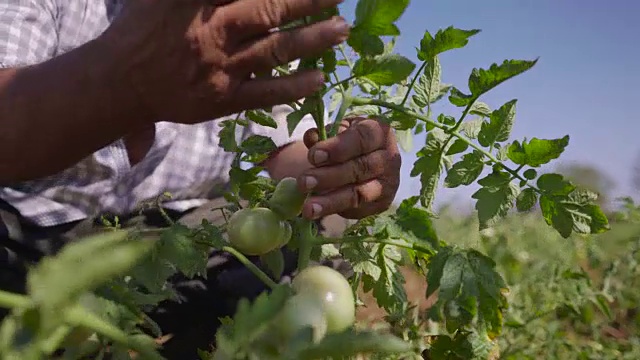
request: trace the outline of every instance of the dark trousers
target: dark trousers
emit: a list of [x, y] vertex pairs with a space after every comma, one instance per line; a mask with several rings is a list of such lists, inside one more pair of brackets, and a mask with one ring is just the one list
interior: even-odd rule
[[[252, 299], [267, 288], [264, 284], [233, 257], [227, 253], [213, 252], [210, 257], [207, 268], [207, 279], [200, 277], [191, 279], [178, 275], [171, 281], [178, 293], [179, 301], [165, 301], [149, 313], [150, 317], [159, 324], [164, 334], [171, 334], [170, 340], [164, 343], [161, 352], [168, 359], [184, 360], [197, 359], [197, 349], [208, 350], [214, 341], [214, 336], [220, 324], [219, 318], [233, 316], [236, 304], [241, 297]], [[25, 264], [37, 262], [42, 256], [54, 254], [66, 243], [90, 234], [102, 224], [99, 219], [82, 221], [48, 228], [35, 226], [24, 219], [9, 205], [0, 200], [0, 288], [7, 291], [25, 293]], [[171, 218], [188, 226], [200, 224], [203, 217], [215, 224], [221, 224], [224, 220], [220, 211], [210, 211], [225, 204], [223, 199], [216, 199], [197, 209], [184, 213], [166, 211]], [[157, 210], [148, 210], [139, 215], [119, 217], [120, 223], [125, 227], [143, 225], [148, 228], [167, 227], [167, 223]], [[285, 251], [285, 271], [283, 277], [289, 277], [296, 267], [296, 254]], [[0, 321], [8, 314], [7, 310], [0, 308]], [[257, 259], [251, 259], [261, 268]], [[340, 263], [332, 264], [327, 265], [338, 267]]]

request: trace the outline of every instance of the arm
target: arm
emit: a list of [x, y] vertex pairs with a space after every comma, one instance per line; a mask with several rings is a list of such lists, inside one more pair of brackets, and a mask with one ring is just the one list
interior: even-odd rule
[[[65, 169], [102, 147], [148, 123], [149, 117], [138, 110], [119, 75], [123, 72], [116, 60], [116, 56], [97, 41], [92, 41], [58, 57], [48, 59], [56, 40], [54, 18], [46, 7], [46, 2], [28, 5], [1, 4], [0, 9], [0, 66], [0, 124], [0, 184], [5, 185], [46, 176]], [[23, 38], [35, 38], [39, 36], [38, 48], [27, 48], [15, 46]]]

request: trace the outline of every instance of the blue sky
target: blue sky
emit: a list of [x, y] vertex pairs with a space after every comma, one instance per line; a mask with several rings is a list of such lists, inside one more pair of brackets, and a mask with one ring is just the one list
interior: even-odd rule
[[[415, 50], [426, 29], [432, 33], [452, 25], [458, 28], [482, 30], [465, 48], [451, 51], [442, 55], [443, 81], [465, 90], [469, 73], [475, 67], [487, 68], [492, 62], [501, 62], [505, 59], [540, 59], [534, 68], [494, 89], [480, 100], [495, 108], [514, 98], [518, 99], [516, 123], [512, 133], [514, 138], [532, 137], [545, 138], [557, 138], [569, 134], [572, 140], [560, 161], [588, 163], [610, 175], [616, 183], [613, 195], [634, 195], [630, 183], [633, 163], [640, 154], [640, 142], [636, 141], [640, 127], [640, 116], [633, 110], [640, 101], [640, 21], [640, 1], [555, 0], [482, 0], [443, 0], [435, 1], [413, 0], [398, 24], [403, 33], [398, 40], [397, 52], [417, 62]], [[403, 155], [403, 168], [401, 188], [397, 196], [398, 200], [417, 193], [420, 189], [418, 180], [408, 175], [416, 156], [409, 153]], [[455, 199], [470, 202], [475, 186], [464, 188], [439, 190], [439, 202]], [[340, 8], [344, 17], [353, 20], [356, 0], [347, 0]], [[424, 141], [423, 137], [416, 137], [414, 152]], [[460, 111], [449, 107], [444, 110], [454, 111], [451, 115], [458, 116]]]

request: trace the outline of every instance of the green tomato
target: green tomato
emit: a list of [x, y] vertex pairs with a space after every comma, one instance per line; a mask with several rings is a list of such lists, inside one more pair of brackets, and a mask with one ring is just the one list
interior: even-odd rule
[[282, 219], [289, 220], [295, 218], [301, 214], [306, 197], [307, 196], [298, 189], [296, 179], [292, 177], [288, 177], [281, 180], [277, 185], [268, 203], [269, 208], [276, 212]]
[[286, 232], [286, 228], [278, 216], [270, 209], [258, 207], [259, 208], [244, 208], [234, 213], [229, 220], [227, 230], [230, 243], [236, 249], [247, 255], [262, 255], [280, 247]]
[[327, 334], [327, 323], [322, 303], [318, 297], [311, 294], [302, 293], [293, 296], [288, 299], [280, 313], [276, 316], [275, 321], [278, 338], [282, 341], [286, 342], [296, 335], [298, 332], [310, 327], [312, 331], [312, 341], [319, 342]]
[[334, 269], [324, 266], [313, 266], [304, 269], [293, 279], [292, 284], [294, 291], [298, 294], [306, 293], [315, 296], [322, 301], [327, 321], [327, 333], [333, 333], [342, 332], [353, 325], [355, 321], [355, 299], [350, 285], [346, 278]]

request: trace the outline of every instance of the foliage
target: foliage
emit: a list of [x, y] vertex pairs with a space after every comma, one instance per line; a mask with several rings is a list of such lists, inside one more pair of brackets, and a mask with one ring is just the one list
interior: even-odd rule
[[[610, 229], [608, 218], [596, 203], [597, 195], [554, 173], [540, 173], [540, 167], [560, 157], [570, 140], [567, 134], [554, 139], [511, 140], [518, 100], [514, 99], [493, 108], [480, 100], [495, 87], [533, 68], [538, 60], [509, 59], [471, 70], [466, 89], [442, 82], [439, 55], [451, 51], [460, 51], [480, 30], [449, 27], [433, 33], [426, 31], [417, 49], [418, 64], [393, 51], [393, 38], [401, 34], [395, 23], [408, 7], [409, 0], [358, 0], [353, 31], [347, 42], [313, 59], [302, 59], [299, 68], [321, 68], [330, 80], [318, 94], [290, 105], [295, 109], [288, 117], [288, 128], [291, 133], [305, 114], [313, 116], [323, 140], [336, 135], [339, 122], [347, 115], [364, 114], [390, 124], [402, 140], [426, 131], [426, 139], [410, 174], [421, 179], [420, 195], [403, 200], [398, 209], [358, 221], [339, 238], [328, 238], [318, 234], [311, 222], [300, 217], [282, 218], [294, 229], [287, 247], [298, 252], [298, 271], [307, 267], [310, 260], [339, 253], [353, 265], [355, 275], [349, 280], [352, 288], [370, 292], [395, 325], [387, 331], [355, 327], [315, 339], [309, 326], [284, 341], [274, 336], [279, 313], [295, 292], [258, 268], [225, 239], [226, 225], [216, 226], [205, 220], [194, 229], [176, 223], [161, 231], [111, 230], [97, 237], [68, 245], [63, 252], [30, 269], [28, 294], [0, 293], [0, 304], [13, 310], [0, 329], [0, 351], [6, 359], [42, 359], [62, 346], [65, 360], [79, 358], [82, 353], [107, 352], [126, 359], [133, 350], [140, 359], [160, 359], [153, 339], [162, 333], [144, 314], [144, 310], [174, 295], [167, 280], [179, 271], [190, 277], [203, 273], [209, 251], [216, 249], [231, 253], [271, 289], [252, 301], [242, 299], [235, 314], [216, 334], [216, 348], [210, 353], [201, 352], [203, 359], [293, 359], [352, 358], [360, 354], [387, 359], [408, 359], [426, 356], [432, 359], [493, 359], [502, 345], [510, 355], [515, 337], [511, 331], [520, 323], [510, 317], [519, 314], [508, 300], [531, 283], [523, 276], [514, 284], [512, 273], [499, 261], [510, 248], [472, 248], [445, 241], [434, 226], [433, 204], [440, 182], [450, 188], [479, 183], [480, 189], [471, 196], [476, 200], [477, 217], [476, 232], [494, 229], [512, 210], [527, 211], [537, 204], [544, 223], [561, 244], [580, 235], [599, 235]], [[266, 109], [248, 111], [222, 123], [221, 147], [237, 156], [230, 173], [231, 186], [225, 197], [232, 205], [223, 211], [227, 216], [247, 207], [269, 207], [276, 184], [262, 175], [260, 164], [275, 146], [270, 139], [255, 135], [238, 144], [233, 131], [252, 122], [273, 128], [276, 123]], [[408, 258], [430, 284], [425, 297], [437, 293], [438, 301], [430, 312], [431, 319], [445, 327], [435, 335], [425, 336], [411, 313], [400, 268]], [[576, 270], [558, 270], [539, 279], [560, 284], [586, 278]], [[446, 101], [460, 109], [460, 115], [433, 114], [433, 104]], [[93, 335], [78, 344], [67, 345], [70, 332], [84, 329]], [[263, 254], [272, 265], [271, 274], [281, 273], [281, 262], [271, 254]], [[594, 292], [585, 298], [605, 308], [604, 293]], [[557, 296], [575, 297], [573, 287], [561, 285]], [[297, 20], [292, 26], [318, 21], [321, 17]], [[324, 113], [334, 118], [333, 125], [325, 130]], [[275, 73], [289, 74], [289, 67], [277, 67]], [[241, 161], [252, 163], [251, 169], [240, 168]], [[322, 17], [338, 13], [337, 8]], [[331, 99], [326, 109], [323, 99]]]

